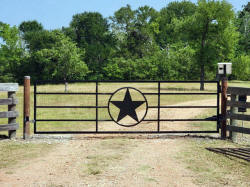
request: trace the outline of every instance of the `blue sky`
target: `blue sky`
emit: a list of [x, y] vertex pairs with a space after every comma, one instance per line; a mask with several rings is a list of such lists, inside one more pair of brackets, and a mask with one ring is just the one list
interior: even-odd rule
[[[11, 26], [15, 25], [19, 25], [22, 21], [35, 20], [41, 23], [47, 29], [53, 29], [60, 28], [63, 26], [68, 26], [71, 20], [73, 15], [77, 13], [81, 13], [85, 11], [96, 11], [101, 13], [105, 17], [112, 16], [114, 12], [123, 6], [126, 6], [126, 4], [130, 4], [134, 10], [135, 9], [140, 6], [146, 5], [151, 6], [157, 10], [159, 10], [164, 7], [173, 0], [0, 0], [1, 7], [0, 10], [0, 21], [10, 24]], [[235, 11], [241, 10], [242, 5], [246, 5], [249, 0], [228, 0], [233, 6]], [[197, 0], [190, 0], [196, 4]]]

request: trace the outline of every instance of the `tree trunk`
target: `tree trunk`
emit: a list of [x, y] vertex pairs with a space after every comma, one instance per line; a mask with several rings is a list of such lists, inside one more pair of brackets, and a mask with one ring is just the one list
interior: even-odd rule
[[66, 75], [64, 79], [65, 85], [65, 93], [68, 92], [68, 83], [66, 77]]
[[205, 63], [204, 57], [205, 41], [207, 36], [208, 30], [209, 19], [208, 21], [207, 19], [207, 23], [206, 23], [204, 31], [202, 35], [201, 47], [200, 54], [200, 90], [202, 91], [204, 90], [204, 86], [205, 72], [205, 65], [204, 61]]
[[204, 89], [204, 63], [202, 63], [200, 69], [201, 70], [200, 75], [200, 90], [203, 91]]
[[68, 92], [68, 84], [69, 83], [65, 82], [65, 93]]

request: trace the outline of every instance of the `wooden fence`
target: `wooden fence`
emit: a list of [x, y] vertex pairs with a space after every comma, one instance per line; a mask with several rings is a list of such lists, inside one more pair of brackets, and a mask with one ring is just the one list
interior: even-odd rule
[[230, 137], [234, 139], [235, 138], [234, 133], [239, 133], [250, 134], [250, 128], [240, 127], [237, 126], [237, 124], [236, 120], [250, 121], [250, 115], [240, 114], [238, 114], [238, 109], [239, 107], [248, 109], [249, 110], [250, 106], [250, 102], [243, 102], [238, 100], [239, 96], [250, 96], [250, 88], [232, 87], [228, 87], [227, 92], [229, 95], [230, 93], [231, 100], [228, 100], [226, 105], [230, 107], [230, 111], [227, 114], [227, 118], [231, 119], [230, 120], [230, 125], [228, 125], [227, 124], [226, 129], [230, 131]]
[[18, 91], [18, 84], [16, 83], [0, 83], [0, 92], [7, 92], [7, 94], [8, 98], [2, 99], [4, 98], [0, 98], [0, 105], [7, 105], [8, 107], [8, 111], [0, 112], [0, 118], [8, 118], [8, 124], [0, 124], [0, 131], [8, 131], [9, 138], [12, 138], [16, 136], [16, 131], [19, 127], [18, 123], [16, 123], [16, 116], [17, 118], [19, 114], [17, 110], [16, 112], [16, 105], [18, 104], [18, 100], [16, 97], [16, 91]]

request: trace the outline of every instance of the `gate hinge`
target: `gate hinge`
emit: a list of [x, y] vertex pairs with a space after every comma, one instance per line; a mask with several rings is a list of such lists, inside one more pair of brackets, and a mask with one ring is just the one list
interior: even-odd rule
[[219, 86], [218, 91], [218, 93], [222, 93], [222, 89], [220, 84]]
[[29, 117], [25, 117], [24, 122], [36, 123], [35, 122], [35, 120], [29, 120]]

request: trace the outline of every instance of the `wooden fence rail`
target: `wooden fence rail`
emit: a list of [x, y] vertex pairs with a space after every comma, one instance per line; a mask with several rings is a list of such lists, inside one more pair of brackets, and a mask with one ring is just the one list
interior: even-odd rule
[[16, 123], [16, 118], [17, 118], [19, 114], [16, 110], [16, 106], [18, 103], [18, 101], [16, 97], [16, 91], [18, 91], [18, 84], [16, 83], [0, 83], [0, 92], [7, 92], [8, 98], [6, 99], [5, 97], [4, 99], [0, 98], [0, 105], [8, 105], [8, 111], [1, 111], [0, 114], [0, 118], [8, 118], [8, 124], [0, 124], [0, 131], [8, 131], [9, 138], [14, 138], [16, 135], [16, 131], [19, 127], [18, 123]]
[[229, 95], [230, 93], [231, 100], [229, 101], [227, 101], [227, 106], [231, 107], [230, 108], [230, 112], [228, 112], [226, 117], [230, 119], [230, 125], [227, 125], [226, 129], [230, 131], [230, 138], [235, 139], [235, 135], [236, 131], [238, 133], [250, 134], [250, 128], [240, 127], [237, 126], [237, 124], [236, 120], [250, 121], [250, 115], [240, 114], [237, 113], [239, 107], [242, 107], [247, 109], [250, 108], [250, 102], [243, 102], [238, 100], [239, 96], [242, 95], [250, 96], [250, 88], [232, 87], [228, 87], [227, 92]]

